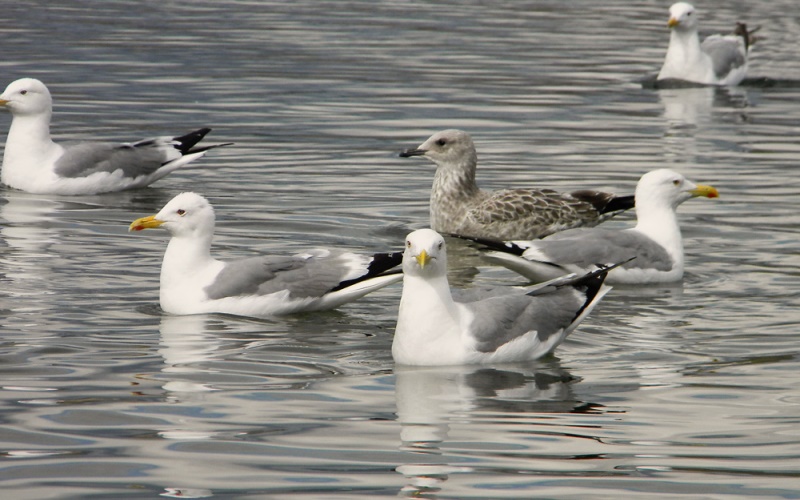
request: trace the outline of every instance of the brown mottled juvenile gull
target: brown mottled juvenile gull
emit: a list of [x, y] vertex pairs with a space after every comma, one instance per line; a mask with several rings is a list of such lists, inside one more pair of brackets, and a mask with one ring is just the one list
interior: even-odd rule
[[53, 142], [50, 136], [50, 123], [52, 112], [52, 100], [49, 90], [41, 81], [29, 77], [11, 82], [0, 97], [0, 105], [12, 113], [12, 121], [5, 147], [0, 180], [10, 187], [33, 193], [80, 195], [119, 191], [148, 185], [190, 162], [201, 157], [210, 149], [228, 144], [195, 147], [211, 129], [204, 128], [179, 137], [159, 137], [121, 144], [88, 142], [62, 146]]
[[495, 250], [486, 256], [534, 281], [546, 280], [569, 272], [574, 273], [585, 272], [602, 265], [632, 260], [609, 272], [607, 283], [612, 284], [638, 284], [676, 282], [682, 279], [684, 272], [684, 259], [682, 239], [676, 213], [677, 207], [686, 200], [696, 197], [717, 198], [719, 192], [711, 186], [695, 184], [680, 174], [668, 169], [659, 169], [644, 174], [636, 187], [636, 203], [637, 225], [633, 228], [621, 230], [598, 228], [580, 228], [558, 233], [541, 240], [500, 242], [480, 241]]
[[362, 297], [368, 293], [401, 280], [402, 273], [391, 270], [402, 262], [402, 253], [364, 255], [333, 249], [313, 249], [297, 255], [281, 256], [260, 256], [234, 261], [224, 262], [211, 257], [210, 249], [215, 223], [214, 210], [205, 198], [195, 193], [188, 192], [176, 195], [158, 214], [138, 219], [129, 225], [131, 231], [162, 227], [168, 230], [172, 236], [163, 259], [160, 281], [160, 303], [163, 310], [172, 314], [228, 313], [237, 315], [261, 317], [331, 309]]
[[570, 228], [596, 225], [618, 213], [633, 207], [634, 196], [617, 196], [609, 193], [587, 190], [563, 193], [548, 189], [507, 189], [489, 192], [482, 190], [476, 184], [477, 153], [471, 137], [466, 132], [451, 129], [436, 133], [418, 147], [401, 152], [400, 157], [423, 156], [434, 162], [437, 167], [430, 196], [430, 222], [432, 229], [446, 234], [507, 240], [538, 238]]
[[751, 41], [745, 24], [738, 23], [734, 35], [713, 35], [706, 38], [701, 44], [698, 33], [698, 13], [690, 3], [679, 2], [672, 5], [669, 10], [670, 14], [668, 25], [671, 29], [670, 40], [664, 63], [658, 75], [657, 80], [674, 79], [710, 85], [737, 85], [745, 78], [747, 70], [747, 62]]
[[533, 360], [551, 353], [583, 320], [611, 288], [603, 285], [607, 270], [598, 270], [580, 277], [570, 276], [531, 288], [521, 290], [515, 287], [477, 288], [451, 291], [447, 278], [447, 256], [444, 238], [432, 229], [421, 229], [408, 234], [403, 260], [404, 284], [392, 349], [393, 358], [397, 363], [407, 365], [450, 365], [515, 362]]

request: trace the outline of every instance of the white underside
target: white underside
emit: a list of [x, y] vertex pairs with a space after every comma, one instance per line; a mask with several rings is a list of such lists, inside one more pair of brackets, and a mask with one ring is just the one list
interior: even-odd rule
[[[595, 267], [585, 268], [575, 265], [563, 264], [557, 267], [541, 261], [530, 260], [523, 257], [501, 252], [489, 252], [485, 254], [486, 258], [503, 266], [525, 277], [535, 283], [554, 279], [569, 273], [580, 275], [592, 271]], [[609, 272], [605, 283], [612, 285], [617, 284], [648, 284], [669, 283], [679, 281], [683, 278], [683, 266], [675, 266], [669, 271], [661, 271], [656, 269], [628, 268], [624, 265]]]
[[406, 276], [392, 349], [393, 358], [397, 364], [423, 366], [508, 363], [534, 360], [553, 352], [595, 306], [611, 288], [604, 286], [580, 316], [568, 328], [553, 334], [544, 342], [540, 341], [535, 329], [501, 346], [493, 352], [481, 352], [476, 349], [476, 344], [470, 333], [473, 315], [466, 305], [453, 302], [448, 287], [446, 291], [442, 285], [432, 284], [418, 278]]
[[714, 65], [710, 56], [703, 51], [696, 32], [682, 32], [672, 31], [670, 41], [664, 63], [658, 75], [657, 80], [670, 79], [675, 79], [708, 85], [732, 86], [737, 85], [743, 80], [747, 72], [747, 54], [743, 42], [737, 37], [730, 36], [722, 37], [735, 46], [739, 46], [738, 52], [745, 58], [745, 64], [739, 67], [733, 68], [725, 75], [717, 75], [713, 69]]
[[146, 186], [164, 177], [175, 170], [203, 156], [206, 152], [199, 152], [183, 156], [166, 164], [152, 174], [133, 178], [124, 176], [121, 169], [110, 173], [98, 172], [86, 177], [69, 178], [57, 176], [54, 171], [54, 160], [45, 168], [36, 168], [26, 163], [15, 162], [10, 164], [4, 163], [2, 174], [2, 182], [10, 187], [32, 193], [43, 194], [78, 195], [85, 195], [119, 191]]
[[179, 315], [218, 313], [257, 317], [266, 317], [334, 309], [344, 304], [358, 299], [373, 291], [401, 280], [402, 274], [379, 276], [319, 297], [294, 298], [285, 290], [266, 295], [252, 295], [229, 297], [213, 300], [209, 300], [203, 289], [214, 280], [218, 270], [210, 280], [204, 279], [205, 284], [191, 279], [183, 283], [162, 287], [160, 295], [161, 308], [167, 313]]
[[658, 76], [658, 80], [669, 79], [674, 79], [703, 84], [707, 85], [730, 86], [738, 85], [745, 77], [747, 73], [747, 64], [733, 69], [722, 78], [718, 78], [714, 72], [709, 61], [708, 66], [702, 65], [696, 65], [692, 66], [680, 64], [669, 65], [665, 63]]

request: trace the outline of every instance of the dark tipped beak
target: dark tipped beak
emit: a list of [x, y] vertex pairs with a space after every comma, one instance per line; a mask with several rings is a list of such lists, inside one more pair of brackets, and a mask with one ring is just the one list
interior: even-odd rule
[[399, 157], [404, 157], [423, 156], [426, 154], [427, 150], [421, 149], [408, 149], [399, 153]]

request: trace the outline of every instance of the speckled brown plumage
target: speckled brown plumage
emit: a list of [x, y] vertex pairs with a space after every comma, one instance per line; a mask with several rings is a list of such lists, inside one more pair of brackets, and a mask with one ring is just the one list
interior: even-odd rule
[[482, 191], [475, 182], [477, 155], [471, 136], [461, 130], [446, 130], [435, 134], [417, 148], [401, 152], [402, 157], [424, 156], [432, 160], [437, 166], [430, 199], [430, 227], [438, 232], [465, 236], [508, 240], [540, 238], [565, 229], [594, 226], [620, 212], [633, 207], [633, 196], [618, 197], [613, 194], [586, 190], [569, 193], [561, 193], [548, 189], [510, 189], [494, 191]]

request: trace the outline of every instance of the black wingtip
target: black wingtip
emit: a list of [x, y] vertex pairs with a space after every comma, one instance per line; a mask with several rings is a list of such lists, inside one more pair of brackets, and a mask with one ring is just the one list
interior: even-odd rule
[[392, 252], [390, 253], [378, 253], [373, 255], [373, 259], [368, 268], [368, 275], [374, 276], [375, 275], [381, 274], [396, 267], [401, 265], [403, 260], [403, 252]]
[[591, 204], [599, 214], [615, 213], [633, 208], [635, 205], [635, 199], [634, 195], [618, 196], [610, 193], [592, 190], [578, 190], [570, 193], [571, 196], [586, 203]]
[[233, 145], [233, 142], [210, 145], [206, 145], [199, 147], [194, 147], [213, 129], [209, 128], [201, 128], [185, 135], [173, 138], [173, 140], [177, 143], [175, 147], [180, 151], [182, 155], [193, 154], [207, 151], [216, 148]]
[[393, 252], [391, 253], [380, 253], [374, 254], [365, 274], [356, 278], [340, 282], [338, 285], [330, 289], [328, 293], [338, 291], [363, 281], [382, 275], [398, 274], [402, 273], [402, 269], [394, 269], [402, 264], [403, 256], [403, 252]]
[[610, 271], [635, 259], [635, 256], [612, 265], [595, 264], [599, 268], [580, 276], [555, 285], [558, 287], [569, 286], [583, 288], [586, 299], [581, 307], [576, 313], [572, 320], [575, 321], [594, 300], [601, 289]]
[[617, 263], [608, 265], [602, 264], [595, 264], [596, 269], [582, 276], [575, 278], [572, 282], [564, 284], [575, 286], [585, 285], [594, 280], [600, 279], [599, 284], [597, 284], [597, 289], [601, 285], [606, 278], [608, 273], [614, 269], [630, 262], [636, 258], [634, 255], [633, 257]]
[[751, 30], [748, 30], [747, 25], [742, 22], [736, 22], [736, 27], [734, 31], [734, 35], [742, 37], [746, 50], [749, 50], [750, 46], [756, 43], [759, 38], [753, 35], [761, 29], [761, 25]]
[[635, 207], [635, 195], [626, 195], [624, 196], [616, 196], [609, 200], [608, 202], [600, 213], [609, 213], [628, 210]]
[[485, 249], [498, 251], [518, 256], [520, 256], [525, 252], [526, 248], [524, 248], [511, 241], [505, 241], [486, 238], [467, 236], [451, 233], [447, 234], [449, 236], [473, 242], [485, 247]]
[[177, 144], [177, 148], [182, 154], [186, 154], [210, 132], [212, 128], [202, 128], [182, 136], [174, 137], [173, 139]]

